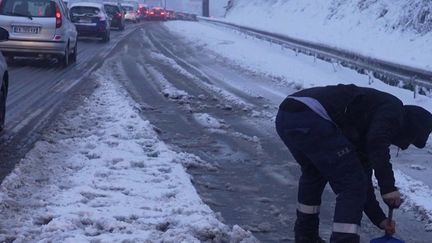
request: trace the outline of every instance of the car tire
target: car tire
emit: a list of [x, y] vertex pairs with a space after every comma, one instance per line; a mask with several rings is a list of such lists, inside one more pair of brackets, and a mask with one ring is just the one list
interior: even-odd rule
[[60, 62], [62, 66], [66, 68], [69, 64], [70, 51], [69, 48], [69, 43], [68, 43], [63, 56], [61, 58], [61, 62]]
[[122, 31], [125, 29], [125, 25], [123, 24], [122, 24], [119, 29]]
[[71, 62], [76, 62], [77, 58], [77, 47], [78, 43], [76, 40], [76, 43], [74, 47], [74, 50], [72, 54], [71, 53], [69, 58]]
[[0, 92], [0, 132], [3, 131], [5, 123], [6, 107], [7, 89], [6, 82], [4, 79], [3, 81]]
[[110, 32], [108, 31], [106, 31], [102, 39], [104, 42], [109, 42], [110, 38]]

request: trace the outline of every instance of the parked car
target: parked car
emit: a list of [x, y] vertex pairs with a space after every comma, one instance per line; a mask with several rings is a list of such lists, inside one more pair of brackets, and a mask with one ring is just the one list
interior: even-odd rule
[[151, 20], [167, 20], [167, 14], [163, 8], [159, 7], [154, 7], [149, 10], [148, 19]]
[[107, 43], [110, 39], [110, 22], [109, 17], [105, 11], [104, 5], [102, 3], [90, 2], [77, 2], [73, 3], [70, 3], [70, 10], [72, 22], [76, 25], [77, 30], [79, 36], [94, 37], [100, 38]]
[[113, 27], [120, 29], [120, 30], [124, 30], [125, 26], [125, 15], [120, 5], [116, 3], [104, 3], [105, 10], [109, 17], [111, 22], [110, 21], [110, 26]]
[[139, 21], [138, 10], [138, 5], [133, 3], [121, 3], [122, 7], [125, 12], [125, 20], [130, 21], [134, 23], [136, 23]]
[[[0, 130], [1, 132], [4, 128], [5, 121], [6, 107], [6, 103], [8, 91], [8, 77], [7, 64], [4, 57], [0, 51], [0, 73], [2, 80], [1, 78], [0, 99]], [[9, 33], [6, 29], [2, 28], [0, 28], [0, 42], [7, 41], [9, 38]]]
[[50, 58], [57, 58], [63, 66], [68, 66], [71, 61], [76, 61], [77, 55], [77, 32], [75, 27], [71, 21], [67, 9], [62, 0], [2, 0], [0, 3], [0, 26], [9, 32], [9, 40], [0, 43], [0, 51], [2, 51], [4, 56], [12, 57], [17, 56], [26, 56]]

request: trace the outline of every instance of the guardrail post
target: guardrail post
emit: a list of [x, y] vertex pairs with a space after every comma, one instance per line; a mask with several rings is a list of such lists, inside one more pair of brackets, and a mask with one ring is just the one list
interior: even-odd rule
[[373, 82], [373, 72], [369, 70], [366, 71], [366, 72], [368, 76], [368, 83], [370, 86]]
[[337, 60], [335, 63], [332, 59], [332, 65], [335, 73], [336, 71], [337, 73], [336, 65], [338, 64]]
[[202, 3], [202, 15], [205, 17], [210, 17], [210, 4], [209, 0], [203, 0]]

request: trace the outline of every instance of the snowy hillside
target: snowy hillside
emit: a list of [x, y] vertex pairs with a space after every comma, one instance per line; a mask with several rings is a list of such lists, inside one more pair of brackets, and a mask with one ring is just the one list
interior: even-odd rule
[[[202, 11], [202, 0], [184, 0], [180, 1], [176, 0], [166, 0], [166, 4], [167, 8], [185, 12], [194, 13], [200, 15], [201, 15]], [[224, 8], [227, 4], [228, 0], [210, 0], [210, 15], [214, 17], [219, 17], [224, 16], [225, 12], [225, 8]], [[161, 1], [159, 0], [144, 0], [149, 3], [156, 1]]]
[[306, 1], [292, 0], [234, 0], [234, 4], [228, 13], [227, 20], [233, 22], [274, 32], [281, 33], [298, 38], [355, 51], [359, 53], [387, 60], [427, 69], [431, 69], [432, 57], [431, 53], [432, 49], [432, 2], [428, 0], [355, 0], [351, 1], [339, 0], [310, 0]]

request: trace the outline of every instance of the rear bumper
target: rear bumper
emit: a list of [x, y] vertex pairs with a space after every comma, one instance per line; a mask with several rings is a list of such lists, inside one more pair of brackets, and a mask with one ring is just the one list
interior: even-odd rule
[[137, 16], [135, 15], [127, 15], [126, 13], [125, 18], [125, 20], [136, 21], [137, 20]]
[[11, 55], [18, 56], [36, 56], [42, 54], [64, 55], [66, 47], [66, 41], [27, 41], [13, 40], [9, 40], [4, 42], [0, 42], [0, 51], [2, 51], [5, 56]]
[[84, 36], [99, 37], [103, 36], [107, 31], [105, 25], [104, 26], [98, 25], [76, 25], [76, 29], [78, 33], [78, 36]]
[[111, 23], [111, 27], [120, 27], [124, 24], [122, 24], [122, 20], [120, 19], [112, 19]]

